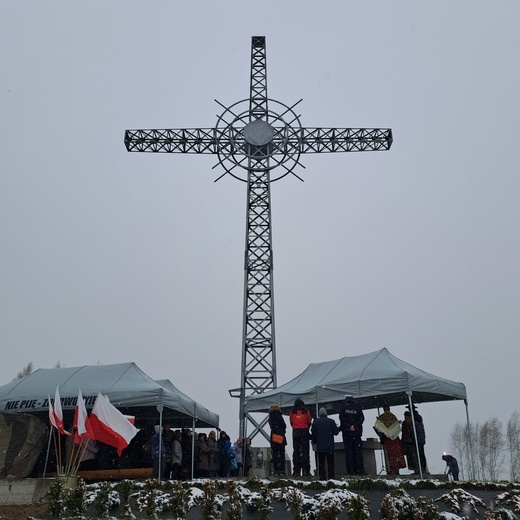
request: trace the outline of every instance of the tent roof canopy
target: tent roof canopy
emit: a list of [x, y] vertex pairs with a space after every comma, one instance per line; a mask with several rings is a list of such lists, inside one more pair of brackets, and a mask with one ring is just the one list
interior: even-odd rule
[[286, 413], [293, 407], [295, 398], [299, 396], [308, 405], [314, 404], [325, 407], [332, 413], [339, 412], [347, 394], [351, 394], [365, 409], [380, 408], [386, 403], [392, 406], [408, 404], [410, 396], [413, 403], [420, 403], [453, 400], [467, 400], [465, 384], [441, 378], [417, 368], [392, 355], [385, 347], [376, 351], [359, 356], [347, 357], [331, 361], [310, 364], [304, 371], [292, 380], [273, 390], [247, 397], [247, 411], [252, 412], [267, 412], [271, 403], [278, 403]]
[[113, 405], [123, 413], [135, 415], [136, 419], [159, 421], [159, 412], [157, 407], [163, 406], [163, 421], [169, 421], [172, 425], [191, 427], [193, 417], [197, 427], [219, 427], [219, 416], [208, 410], [180, 391], [170, 381], [168, 386], [163, 385], [150, 378], [133, 362], [119, 364], [70, 367], [51, 369], [39, 369], [25, 377], [0, 387], [0, 411], [22, 412], [40, 416], [48, 412], [48, 397], [54, 398], [56, 386], [58, 386], [64, 414], [75, 409], [79, 389], [82, 392], [87, 409], [92, 409], [98, 392], [107, 395]]

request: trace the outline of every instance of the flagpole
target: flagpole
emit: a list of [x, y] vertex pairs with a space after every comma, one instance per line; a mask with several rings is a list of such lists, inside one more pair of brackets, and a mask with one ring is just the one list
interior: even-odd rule
[[45, 461], [43, 474], [43, 478], [47, 477], [46, 476], [46, 474], [48, 462], [50, 451], [51, 439], [53, 435], [52, 428], [52, 426], [51, 425], [49, 432], [49, 436], [47, 450]]
[[81, 438], [81, 442], [78, 447], [76, 451], [76, 456], [74, 462], [72, 466], [73, 470], [73, 474], [76, 474], [79, 469], [83, 456], [87, 448], [90, 441], [89, 437], [84, 443], [85, 438]]
[[59, 474], [62, 472], [62, 468], [61, 445], [61, 437], [58, 429], [57, 428], [53, 428], [53, 436], [55, 452], [56, 464], [56, 473]]
[[78, 446], [74, 441], [69, 459], [69, 464], [67, 474], [75, 474], [79, 465], [77, 462], [80, 457], [80, 453], [83, 443], [83, 438]]
[[[74, 441], [70, 437], [69, 435], [65, 440], [66, 461], [65, 468], [65, 475], [70, 475], [70, 472], [73, 464], [73, 460], [75, 453], [75, 445]], [[71, 440], [72, 442], [72, 446], [70, 446]]]

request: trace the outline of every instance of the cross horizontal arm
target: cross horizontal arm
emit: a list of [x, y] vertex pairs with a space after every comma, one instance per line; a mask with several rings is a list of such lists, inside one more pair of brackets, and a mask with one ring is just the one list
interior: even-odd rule
[[298, 132], [298, 139], [301, 153], [351, 152], [354, 151], [368, 151], [389, 150], [393, 141], [392, 133], [392, 129], [374, 129], [364, 128], [360, 129], [342, 128], [301, 128]]
[[197, 128], [195, 129], [175, 129], [153, 130], [127, 130], [125, 133], [125, 145], [128, 151], [143, 152], [186, 153], [199, 153], [217, 154], [217, 141], [215, 138], [215, 129], [205, 129]]

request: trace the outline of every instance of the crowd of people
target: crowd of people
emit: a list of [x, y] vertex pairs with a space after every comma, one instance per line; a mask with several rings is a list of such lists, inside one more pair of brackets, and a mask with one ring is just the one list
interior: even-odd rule
[[[363, 430], [364, 415], [360, 405], [354, 402], [353, 396], [348, 395], [340, 412], [340, 425], [328, 417], [327, 410], [323, 406], [319, 410], [319, 417], [313, 421], [310, 411], [301, 398], [297, 397], [289, 414], [289, 419], [292, 430], [293, 454], [293, 477], [310, 476], [310, 446], [312, 445], [315, 455], [319, 478], [323, 480], [335, 478], [334, 437], [342, 432], [345, 449], [346, 470], [348, 475], [361, 475], [365, 473], [364, 468], [361, 435]], [[286, 475], [284, 466], [285, 448], [287, 444], [286, 433], [286, 425], [279, 404], [273, 403], [269, 411], [269, 424], [271, 428], [271, 450], [274, 469], [274, 474], [280, 476]]]
[[252, 463], [251, 439], [247, 438], [245, 444], [240, 437], [233, 443], [225, 431], [220, 431], [218, 438], [215, 431], [210, 431], [209, 435], [205, 433], [195, 434], [195, 440], [192, 436], [192, 430], [188, 429], [172, 431], [167, 423], [163, 427], [156, 425], [151, 441], [152, 478], [187, 480], [194, 478], [203, 478], [239, 476], [248, 476]]
[[[313, 421], [310, 411], [301, 398], [297, 397], [289, 414], [289, 421], [292, 428], [293, 455], [292, 459], [293, 467], [292, 476], [310, 476], [310, 445], [315, 452], [317, 470], [320, 480], [335, 478], [334, 439], [337, 434], [342, 433], [345, 455], [346, 475], [365, 475], [362, 438], [365, 417], [361, 405], [355, 400], [353, 395], [345, 395], [345, 401], [339, 413], [339, 425], [327, 415], [327, 410], [323, 406], [319, 410], [318, 417]], [[401, 469], [407, 468], [415, 474], [429, 474], [425, 452], [426, 437], [423, 419], [415, 405], [407, 406], [402, 422], [391, 412], [389, 405], [384, 405], [382, 414], [377, 417], [374, 428], [380, 439], [385, 456], [387, 475], [399, 475]], [[286, 425], [279, 404], [273, 403], [269, 411], [269, 424], [271, 428], [271, 451], [275, 475], [285, 475], [284, 461], [286, 441]], [[450, 477], [456, 480], [458, 476], [458, 467], [455, 459], [450, 455], [442, 458], [447, 461]]]
[[[192, 433], [191, 428], [172, 430], [166, 422], [163, 427], [156, 425], [150, 435], [145, 428], [131, 445], [138, 446], [138, 450], [126, 449], [118, 467], [144, 467], [152, 465], [152, 478], [187, 480], [194, 478], [237, 477], [247, 477], [253, 465], [253, 452], [250, 438], [239, 438], [233, 443], [225, 431], [205, 433]], [[345, 453], [345, 467], [347, 475], [365, 475], [362, 438], [365, 417], [361, 406], [352, 395], [345, 395], [345, 400], [339, 412], [339, 426], [333, 419], [329, 418], [325, 407], [319, 408], [318, 417], [313, 419], [310, 410], [301, 398], [297, 397], [289, 414], [289, 423], [292, 429], [292, 477], [311, 477], [311, 446], [314, 454], [318, 477], [322, 480], [335, 479], [335, 436], [342, 434]], [[407, 407], [402, 422], [390, 410], [390, 406], [385, 404], [382, 413], [376, 419], [374, 429], [381, 440], [387, 475], [399, 475], [401, 469], [406, 468], [416, 474], [429, 474], [424, 448], [426, 441], [424, 422], [415, 405]], [[271, 404], [269, 412], [268, 422], [271, 431], [270, 444], [274, 476], [286, 476], [285, 459], [285, 449], [287, 445], [287, 426], [279, 404]], [[107, 455], [94, 442], [84, 453], [80, 469], [102, 468]], [[456, 459], [445, 453], [442, 457], [446, 462], [449, 478], [457, 481], [459, 472]], [[134, 461], [136, 452], [142, 457], [139, 461]]]

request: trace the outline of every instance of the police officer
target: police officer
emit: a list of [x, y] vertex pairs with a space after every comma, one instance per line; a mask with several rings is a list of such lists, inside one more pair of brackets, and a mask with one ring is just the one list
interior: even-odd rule
[[363, 429], [364, 416], [361, 405], [355, 402], [353, 395], [347, 394], [345, 397], [345, 403], [340, 412], [340, 428], [342, 432], [345, 449], [345, 458], [347, 475], [362, 475], [365, 473], [361, 438]]

